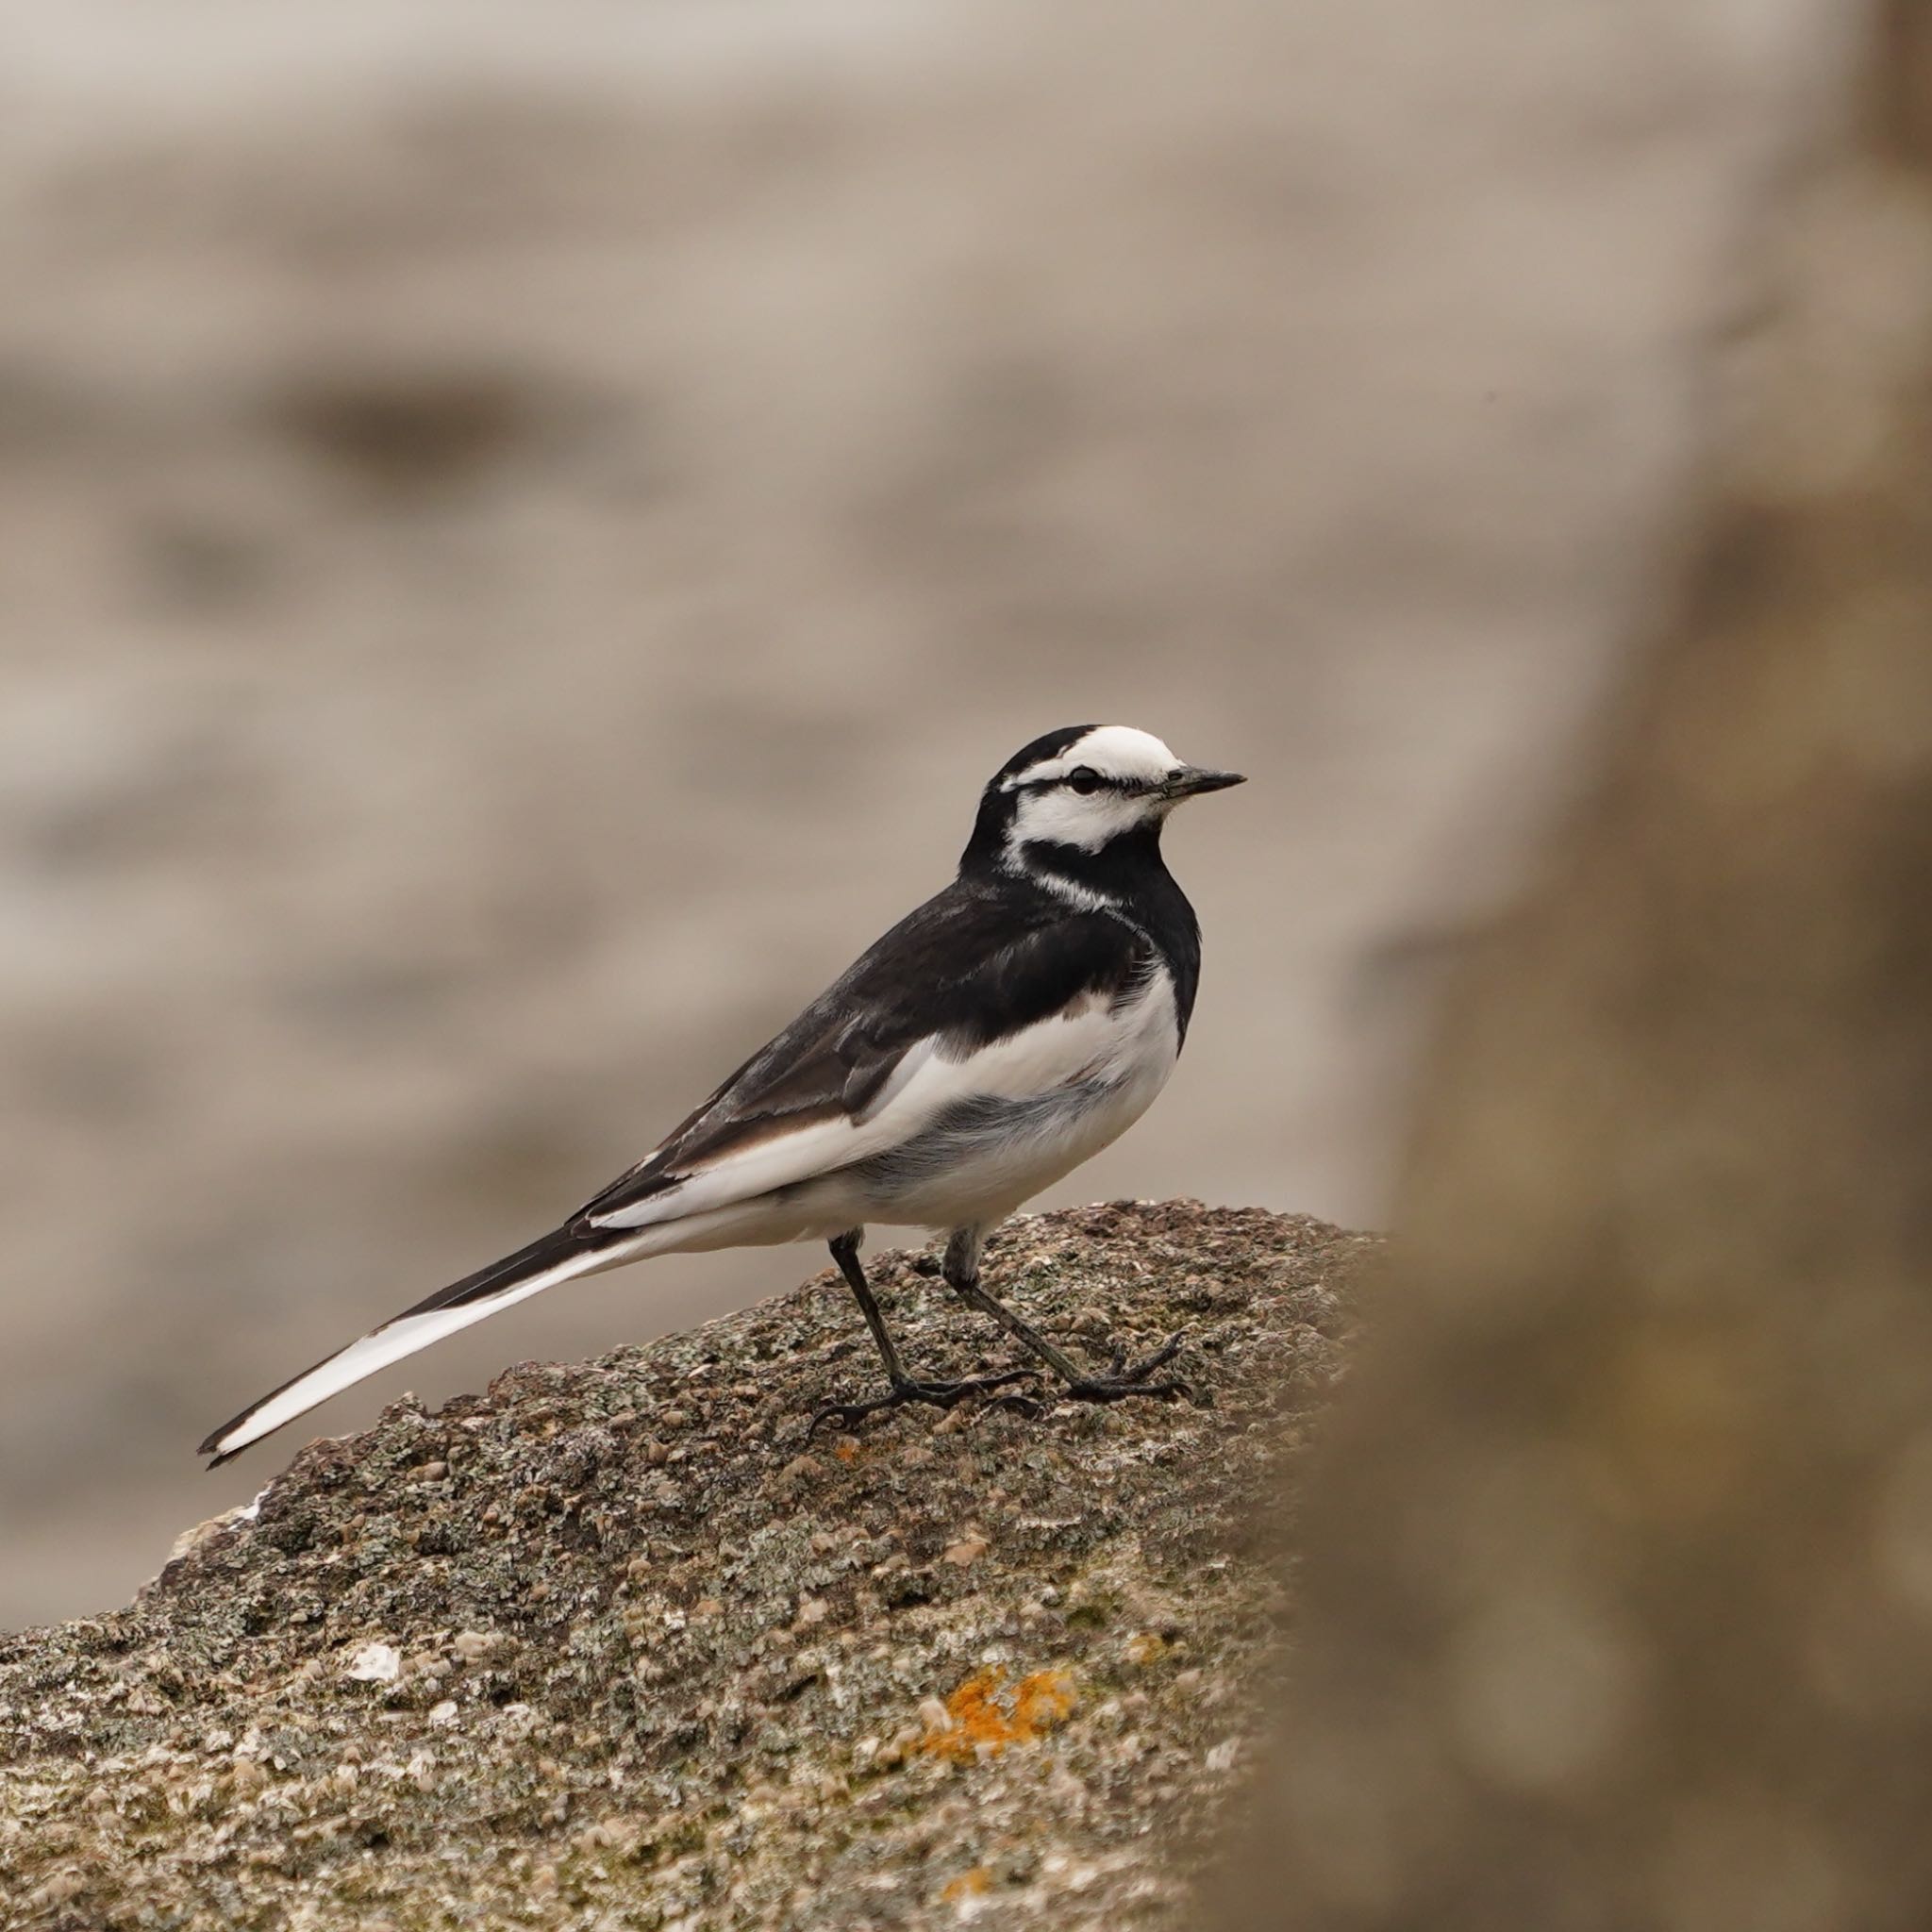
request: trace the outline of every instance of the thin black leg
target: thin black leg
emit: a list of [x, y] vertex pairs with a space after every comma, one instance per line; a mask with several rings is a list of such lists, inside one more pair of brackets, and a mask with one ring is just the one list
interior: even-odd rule
[[855, 1228], [831, 1239], [829, 1251], [857, 1300], [880, 1354], [889, 1377], [895, 1388], [909, 1380], [897, 1348], [885, 1323], [881, 1309], [865, 1277], [858, 1252], [862, 1230]]
[[1078, 1367], [1062, 1350], [980, 1285], [978, 1275], [979, 1236], [975, 1230], [959, 1230], [948, 1241], [942, 1270], [945, 1280], [969, 1305], [994, 1319], [1054, 1371], [1065, 1385], [1062, 1393], [1074, 1400], [1108, 1402], [1134, 1396], [1193, 1395], [1193, 1391], [1178, 1377], [1154, 1379], [1154, 1372], [1175, 1358], [1182, 1343], [1178, 1336], [1170, 1339], [1163, 1347], [1139, 1363], [1124, 1365], [1117, 1357], [1115, 1374], [1098, 1377]]
[[891, 1387], [886, 1394], [858, 1402], [833, 1402], [821, 1407], [808, 1429], [808, 1437], [829, 1420], [846, 1427], [868, 1415], [913, 1401], [949, 1408], [972, 1395], [1007, 1387], [1017, 1381], [1038, 1378], [1032, 1369], [1019, 1369], [993, 1375], [934, 1383], [909, 1375], [859, 1262], [858, 1246], [863, 1230], [854, 1229], [832, 1239], [828, 1248], [857, 1300], [880, 1354]]

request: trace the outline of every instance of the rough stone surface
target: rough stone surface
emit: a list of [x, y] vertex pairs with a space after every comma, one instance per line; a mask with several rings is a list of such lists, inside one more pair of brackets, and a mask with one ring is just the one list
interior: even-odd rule
[[[133, 1607], [0, 1643], [0, 1895], [7, 1927], [748, 1927], [949, 1925], [976, 1919], [1064, 1928], [1174, 1924], [1222, 1795], [1241, 1779], [1279, 1591], [1272, 1555], [1254, 1535], [1337, 1367], [1357, 1276], [1376, 1241], [1302, 1218], [1173, 1204], [1118, 1204], [1018, 1221], [992, 1243], [988, 1277], [1075, 1348], [1145, 1350], [1178, 1329], [1202, 1402], [896, 1412], [844, 1436], [802, 1440], [815, 1401], [874, 1383], [870, 1343], [835, 1275], [687, 1334], [575, 1367], [524, 1364], [433, 1414], [406, 1401], [365, 1435], [308, 1445], [257, 1506], [194, 1530]], [[873, 1274], [916, 1363], [962, 1371], [999, 1361], [999, 1344], [951, 1304], [929, 1256], [882, 1255]]]

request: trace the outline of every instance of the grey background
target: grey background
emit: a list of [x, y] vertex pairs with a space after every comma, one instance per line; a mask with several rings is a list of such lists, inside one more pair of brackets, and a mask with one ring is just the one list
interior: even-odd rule
[[1208, 928], [1207, 979], [1187, 1059], [1153, 1115], [1054, 1198], [1185, 1193], [1372, 1222], [1382, 1212], [1439, 940], [1494, 899], [1561, 793], [1590, 707], [1665, 577], [1665, 531], [1700, 432], [1695, 350], [1747, 297], [1729, 267], [1755, 181], [1817, 70], [1816, 10], [1798, 0], [1633, 0], [1620, 8], [1414, 0], [1304, 8], [859, 6], [259, 8], [90, 4], [0, 9], [0, 1625], [123, 1601], [184, 1525], [252, 1494], [308, 1433], [350, 1428], [404, 1388], [441, 1396], [525, 1356], [575, 1356], [746, 1302], [820, 1264], [802, 1249], [667, 1260], [543, 1297], [364, 1386], [214, 1478], [189, 1453], [201, 1433], [275, 1380], [550, 1222], [625, 1163], [952, 865], [984, 774], [1037, 731], [1082, 718], [1137, 724], [1256, 781], [1181, 817], [1169, 847]]

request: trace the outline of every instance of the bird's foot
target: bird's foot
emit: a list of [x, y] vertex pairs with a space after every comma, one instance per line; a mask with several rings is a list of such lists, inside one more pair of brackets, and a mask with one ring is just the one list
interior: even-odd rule
[[[806, 1431], [808, 1441], [824, 1424], [835, 1422], [842, 1430], [874, 1414], [914, 1402], [947, 1409], [973, 1396], [1001, 1391], [1020, 1381], [1038, 1380], [1038, 1371], [1021, 1368], [991, 1375], [937, 1382], [909, 1378], [897, 1382], [883, 1394], [861, 1401], [827, 1403], [817, 1411]], [[999, 1399], [1016, 1407], [1032, 1407], [1021, 1396], [1005, 1396]]]
[[1157, 1377], [1155, 1372], [1174, 1360], [1180, 1351], [1183, 1340], [1177, 1334], [1153, 1354], [1137, 1363], [1127, 1364], [1124, 1350], [1116, 1350], [1111, 1375], [1081, 1378], [1066, 1383], [1057, 1393], [1070, 1400], [1105, 1403], [1139, 1396], [1165, 1398], [1181, 1395], [1198, 1404], [1201, 1395], [1190, 1383], [1176, 1376]]

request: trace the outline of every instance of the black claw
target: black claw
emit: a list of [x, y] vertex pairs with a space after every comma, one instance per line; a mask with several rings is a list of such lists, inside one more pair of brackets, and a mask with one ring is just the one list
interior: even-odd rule
[[1124, 1351], [1116, 1351], [1114, 1364], [1116, 1372], [1111, 1377], [1084, 1379], [1068, 1384], [1058, 1392], [1069, 1399], [1092, 1402], [1111, 1402], [1138, 1396], [1165, 1397], [1179, 1395], [1198, 1403], [1196, 1392], [1189, 1383], [1177, 1377], [1153, 1379], [1155, 1372], [1174, 1359], [1181, 1350], [1182, 1339], [1179, 1335], [1171, 1338], [1159, 1350], [1132, 1366], [1124, 1366]]
[[1192, 1386], [1178, 1378], [1164, 1378], [1158, 1380], [1122, 1381], [1110, 1380], [1090, 1381], [1067, 1385], [1058, 1392], [1063, 1399], [1098, 1403], [1108, 1403], [1139, 1397], [1165, 1399], [1179, 1396], [1193, 1397]]
[[[1023, 1367], [997, 1374], [948, 1382], [926, 1382], [909, 1379], [896, 1384], [883, 1394], [861, 1401], [827, 1403], [815, 1413], [805, 1434], [808, 1441], [825, 1423], [835, 1421], [845, 1429], [873, 1414], [915, 1402], [948, 1409], [974, 1395], [1001, 1390], [1018, 1381], [1038, 1379], [1038, 1371]], [[1024, 1398], [1000, 1397], [1001, 1405], [1021, 1401]]]
[[988, 1404], [989, 1408], [999, 1409], [1033, 1421], [1039, 1420], [1046, 1412], [1044, 1404], [1036, 1397], [1020, 1394], [997, 1394]]

